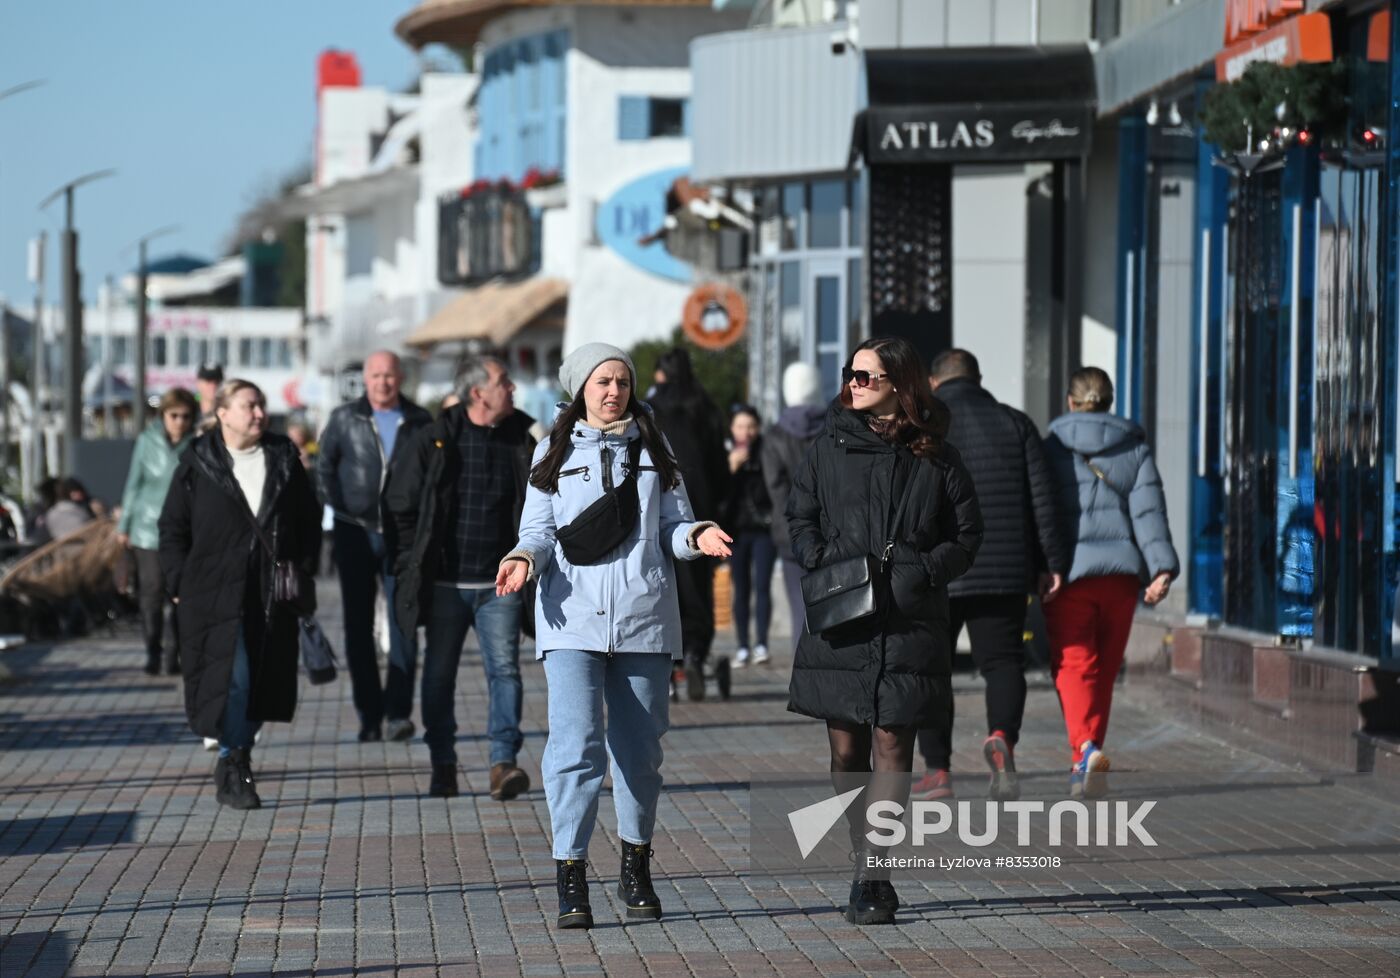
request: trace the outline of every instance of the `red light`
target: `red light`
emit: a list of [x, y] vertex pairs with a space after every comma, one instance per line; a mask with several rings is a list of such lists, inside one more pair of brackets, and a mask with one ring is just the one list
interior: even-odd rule
[[1310, 131], [1306, 129], [1300, 129], [1297, 134], [1297, 140], [1300, 145], [1306, 146], [1310, 144], [1312, 140], [1312, 135]]
[[1363, 131], [1362, 136], [1363, 141], [1369, 144], [1375, 143], [1377, 139], [1377, 134], [1369, 127]]

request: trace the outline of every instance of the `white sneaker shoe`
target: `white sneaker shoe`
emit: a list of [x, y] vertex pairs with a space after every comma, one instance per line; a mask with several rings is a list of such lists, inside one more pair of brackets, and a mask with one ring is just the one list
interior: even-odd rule
[[770, 657], [766, 645], [760, 644], [754, 649], [753, 662], [756, 665], [762, 665], [767, 663]]
[[749, 649], [745, 647], [741, 647], [737, 649], [733, 663], [736, 668], [742, 668], [748, 664], [750, 657]]
[[219, 745], [217, 738], [204, 737], [203, 740], [203, 749], [207, 751], [212, 751], [217, 749]]

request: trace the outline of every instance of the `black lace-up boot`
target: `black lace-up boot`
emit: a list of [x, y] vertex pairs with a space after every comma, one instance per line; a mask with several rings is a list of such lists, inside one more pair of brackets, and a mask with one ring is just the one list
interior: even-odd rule
[[559, 906], [557, 923], [561, 929], [592, 928], [593, 920], [588, 894], [588, 885], [585, 860], [556, 860], [557, 872], [557, 885]]
[[219, 780], [217, 798], [219, 803], [237, 810], [253, 810], [261, 808], [261, 801], [257, 793], [250, 765], [250, 751], [245, 748], [231, 750], [226, 759], [221, 757], [222, 775]]
[[621, 848], [621, 864], [618, 896], [626, 904], [628, 919], [659, 919], [662, 915], [660, 903], [651, 879], [649, 860], [654, 853], [648, 845], [635, 845], [619, 839]]

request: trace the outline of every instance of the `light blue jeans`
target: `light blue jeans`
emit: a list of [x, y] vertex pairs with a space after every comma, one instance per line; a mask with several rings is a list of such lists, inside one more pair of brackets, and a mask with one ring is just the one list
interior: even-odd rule
[[662, 780], [660, 769], [663, 757], [661, 738], [669, 726], [669, 683], [672, 667], [671, 656], [660, 653], [606, 653], [570, 650], [551, 650], [545, 654], [544, 666], [549, 693], [548, 708], [549, 733], [541, 766], [553, 833], [554, 859], [584, 859], [596, 821], [599, 797], [610, 757], [619, 837], [637, 846], [651, 841]]

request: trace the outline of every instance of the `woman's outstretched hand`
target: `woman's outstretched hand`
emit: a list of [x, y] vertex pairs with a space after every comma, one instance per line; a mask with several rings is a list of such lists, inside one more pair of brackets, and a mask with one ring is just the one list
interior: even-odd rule
[[731, 555], [731, 551], [727, 544], [733, 542], [732, 538], [717, 526], [711, 526], [704, 530], [698, 537], [696, 542], [698, 547], [703, 554], [713, 557], [727, 557]]
[[524, 559], [513, 558], [502, 564], [498, 570], [496, 581], [496, 592], [499, 597], [520, 591], [526, 583], [528, 572], [528, 564]]

